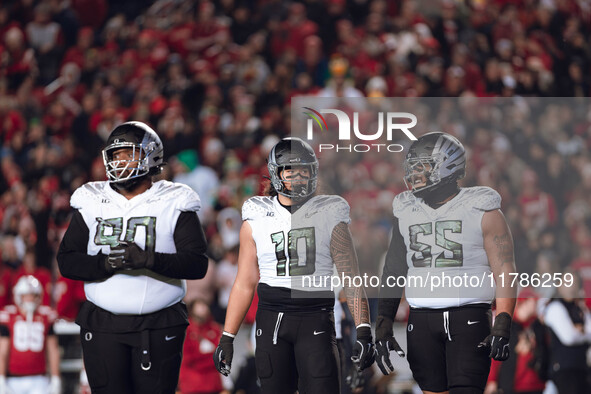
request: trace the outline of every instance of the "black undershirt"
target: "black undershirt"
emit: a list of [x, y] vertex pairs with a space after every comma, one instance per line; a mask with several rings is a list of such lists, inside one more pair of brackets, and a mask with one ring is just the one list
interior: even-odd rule
[[444, 205], [446, 200], [460, 192], [460, 188], [456, 182], [449, 182], [440, 186], [433, 190], [425, 191], [424, 196], [421, 192], [416, 193], [417, 197], [422, 198], [424, 202], [432, 208], [436, 209]]
[[294, 213], [306, 203], [309, 199], [308, 197], [306, 200], [305, 200], [296, 204], [290, 205], [285, 205], [279, 200], [279, 196], [278, 199], [277, 199], [280, 205], [287, 210], [292, 214]]
[[[408, 270], [408, 266], [406, 260], [406, 247], [403, 236], [400, 232], [398, 218], [394, 217], [392, 231], [392, 236], [389, 248], [387, 252], [382, 275], [382, 283], [389, 283], [387, 277], [398, 277], [402, 276], [406, 277]], [[404, 288], [400, 287], [385, 286], [380, 288], [378, 306], [378, 314], [388, 318], [393, 319], [397, 312], [403, 292]]]

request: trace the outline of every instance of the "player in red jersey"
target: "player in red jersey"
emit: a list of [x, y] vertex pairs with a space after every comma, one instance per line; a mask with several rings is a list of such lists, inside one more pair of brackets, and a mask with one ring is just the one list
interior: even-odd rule
[[[13, 289], [15, 305], [6, 306], [0, 313], [0, 393], [42, 393], [59, 394], [61, 390], [61, 382], [59, 374], [59, 364], [60, 360], [57, 337], [53, 331], [53, 325], [56, 315], [52, 309], [41, 304], [43, 290], [41, 284], [35, 277], [29, 275], [20, 278]], [[49, 363], [50, 380], [46, 375]]]

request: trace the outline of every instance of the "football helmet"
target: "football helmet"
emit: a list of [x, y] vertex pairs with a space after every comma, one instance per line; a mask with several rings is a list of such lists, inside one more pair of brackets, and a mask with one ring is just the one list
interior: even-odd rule
[[[27, 275], [20, 278], [15, 285], [13, 289], [13, 295], [16, 305], [28, 314], [33, 313], [41, 302], [41, 296], [43, 292], [42, 286], [38, 280], [33, 275]], [[23, 295], [32, 294], [36, 296], [34, 301], [23, 301]]]
[[[279, 142], [271, 149], [268, 159], [268, 169], [272, 186], [279, 194], [297, 200], [303, 199], [313, 194], [316, 190], [317, 185], [318, 161], [314, 151], [308, 143], [296, 137], [291, 137], [283, 139]], [[309, 169], [310, 177], [307, 179], [302, 179], [302, 182], [293, 183], [290, 191], [285, 184], [285, 180], [281, 178], [281, 171], [296, 167], [305, 167]]]
[[[144, 123], [135, 121], [131, 121], [122, 124], [116, 127], [111, 133], [107, 141], [107, 144], [102, 153], [108, 179], [113, 183], [123, 185], [137, 182], [131, 180], [136, 180], [145, 176], [158, 174], [162, 169], [163, 163], [163, 145], [161, 140], [154, 130]], [[113, 160], [113, 152], [123, 148], [132, 148], [132, 156], [131, 160]]]
[[[465, 149], [458, 139], [448, 134], [441, 132], [431, 132], [422, 136], [412, 143], [406, 156], [404, 163], [405, 176], [404, 179], [406, 186], [418, 197], [422, 197], [426, 193], [434, 190], [444, 185], [465, 177], [466, 161]], [[417, 175], [424, 175], [427, 181], [426, 185], [414, 186], [418, 183]]]

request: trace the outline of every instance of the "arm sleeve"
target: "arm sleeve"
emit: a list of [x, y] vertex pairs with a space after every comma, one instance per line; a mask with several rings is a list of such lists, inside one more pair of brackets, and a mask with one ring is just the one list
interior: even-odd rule
[[87, 254], [87, 247], [89, 236], [89, 230], [80, 212], [76, 210], [60, 245], [57, 256], [58, 265], [62, 276], [70, 279], [88, 281], [94, 281], [109, 278], [112, 274], [106, 270], [105, 258], [107, 256], [100, 253], [94, 256]]
[[394, 217], [391, 242], [387, 253], [382, 276], [382, 283], [384, 287], [380, 287], [378, 306], [378, 316], [383, 316], [390, 319], [394, 319], [398, 309], [404, 288], [396, 286], [390, 286], [392, 281], [388, 281], [389, 277], [407, 276], [408, 268], [405, 257], [406, 255], [406, 246], [402, 235], [399, 229], [399, 223], [398, 218]]
[[9, 337], [10, 335], [8, 327], [4, 325], [0, 325], [0, 336], [3, 337]]
[[154, 265], [152, 271], [171, 278], [182, 279], [200, 279], [204, 277], [207, 271], [208, 265], [208, 258], [206, 254], [207, 245], [204, 233], [197, 215], [195, 212], [182, 212], [179, 216], [175, 228], [173, 236], [175, 245], [177, 252], [173, 254], [161, 253], [155, 253]]

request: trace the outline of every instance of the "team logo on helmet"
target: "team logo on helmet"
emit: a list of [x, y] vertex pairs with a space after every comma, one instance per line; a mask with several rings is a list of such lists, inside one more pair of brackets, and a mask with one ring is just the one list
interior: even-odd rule
[[[466, 163], [465, 150], [461, 142], [454, 137], [448, 134], [440, 132], [432, 132], [422, 136], [412, 144], [407, 155], [404, 163], [405, 175], [404, 180], [407, 186], [415, 195], [425, 193], [441, 185], [463, 178], [465, 174]], [[422, 175], [427, 181], [426, 185], [419, 181]]]
[[[112, 182], [120, 183], [145, 176], [159, 173], [163, 164], [163, 144], [155, 131], [145, 124], [141, 122], [126, 122], [116, 127], [112, 132], [102, 153], [108, 179]], [[124, 160], [114, 160], [113, 153], [118, 150], [125, 148], [131, 149], [132, 155], [130, 159]]]

